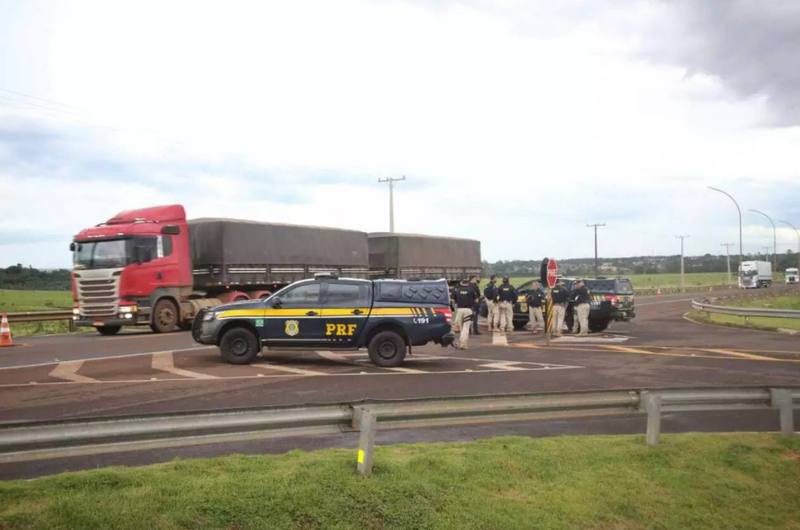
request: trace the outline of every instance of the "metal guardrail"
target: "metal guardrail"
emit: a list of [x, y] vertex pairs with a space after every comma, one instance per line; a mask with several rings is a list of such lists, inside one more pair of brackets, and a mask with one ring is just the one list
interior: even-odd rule
[[779, 411], [781, 433], [792, 434], [794, 427], [794, 409], [800, 408], [800, 387], [784, 388], [745, 387], [740, 388], [595, 391], [575, 393], [533, 394], [351, 403], [333, 405], [280, 407], [109, 418], [10, 423], [0, 425], [0, 463], [18, 462], [129, 451], [313, 434], [331, 434], [360, 431], [357, 465], [359, 473], [366, 474], [371, 472], [376, 429], [410, 428], [608, 415], [647, 415], [646, 441], [650, 446], [658, 443], [662, 412], [764, 410]]
[[73, 313], [71, 309], [69, 310], [39, 311], [23, 312], [7, 313], [8, 318], [10, 323], [33, 322], [49, 321], [68, 320], [72, 320]]
[[726, 314], [747, 317], [766, 317], [789, 318], [800, 318], [800, 310], [776, 309], [745, 307], [738, 307], [720, 306], [706, 303], [696, 300], [692, 300], [692, 308], [710, 313]]

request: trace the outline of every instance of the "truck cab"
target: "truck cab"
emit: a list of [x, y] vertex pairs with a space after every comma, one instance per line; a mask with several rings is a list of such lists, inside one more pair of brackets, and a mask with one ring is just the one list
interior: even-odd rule
[[94, 326], [100, 333], [108, 335], [115, 334], [125, 325], [140, 324], [149, 325], [156, 331], [168, 331], [179, 325], [181, 292], [190, 292], [192, 287], [188, 234], [184, 208], [179, 205], [165, 206], [122, 212], [106, 222], [78, 233], [70, 246], [73, 253], [72, 289], [73, 295], [73, 319], [78, 326]]
[[449, 290], [445, 280], [431, 281], [341, 279], [331, 275], [319, 275], [315, 278], [293, 283], [264, 300], [239, 302], [201, 310], [195, 319], [192, 328], [193, 339], [202, 344], [217, 345], [224, 361], [234, 364], [248, 364], [258, 356], [264, 346], [284, 348], [368, 349], [370, 360], [378, 366], [399, 366], [412, 346], [418, 346], [433, 342], [446, 346], [452, 343], [453, 337], [450, 328], [452, 315], [449, 304]]
[[785, 284], [796, 284], [800, 283], [800, 272], [798, 268], [787, 268], [785, 271]]
[[740, 266], [739, 271], [739, 286], [742, 288], [756, 288], [769, 287], [772, 282], [772, 264], [767, 261], [743, 261]]

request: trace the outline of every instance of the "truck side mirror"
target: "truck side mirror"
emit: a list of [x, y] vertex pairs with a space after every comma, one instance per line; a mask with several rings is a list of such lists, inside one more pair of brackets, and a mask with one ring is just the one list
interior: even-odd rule
[[76, 244], [74, 241], [70, 243], [69, 249], [72, 253], [73, 252], [76, 250]]

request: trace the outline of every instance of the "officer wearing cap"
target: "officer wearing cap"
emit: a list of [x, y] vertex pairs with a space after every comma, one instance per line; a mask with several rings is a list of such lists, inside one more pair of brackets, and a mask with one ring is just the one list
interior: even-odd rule
[[480, 334], [478, 327], [478, 321], [480, 306], [480, 300], [481, 296], [479, 282], [480, 284], [480, 280], [478, 275], [471, 275], [469, 279], [469, 283], [475, 292], [475, 302], [472, 308], [473, 312], [472, 327], [472, 334], [476, 335]]
[[509, 332], [513, 331], [513, 304], [517, 299], [517, 294], [516, 290], [509, 282], [509, 277], [504, 276], [501, 286], [498, 289], [498, 301], [499, 323], [501, 332]]
[[539, 329], [544, 329], [543, 306], [545, 302], [545, 294], [539, 282], [534, 282], [531, 291], [527, 294], [526, 299], [529, 309], [529, 318], [531, 329], [535, 335]]
[[574, 312], [579, 330], [578, 336], [587, 336], [589, 330], [588, 323], [590, 308], [591, 297], [588, 289], [583, 280], [578, 280], [572, 293]]
[[490, 280], [483, 292], [488, 312], [487, 314], [488, 326], [490, 332], [499, 330], [498, 299], [498, 288], [496, 284], [496, 275], [491, 275]]
[[569, 301], [569, 292], [564, 285], [561, 279], [558, 279], [556, 286], [552, 288], [551, 293], [553, 304], [553, 317], [554, 326], [553, 335], [557, 337], [561, 336], [567, 305]]
[[464, 278], [454, 290], [453, 294], [456, 311], [453, 326], [460, 328], [458, 343], [455, 348], [467, 350], [471, 325], [473, 317], [473, 311], [472, 309], [476, 302], [476, 291], [472, 284]]

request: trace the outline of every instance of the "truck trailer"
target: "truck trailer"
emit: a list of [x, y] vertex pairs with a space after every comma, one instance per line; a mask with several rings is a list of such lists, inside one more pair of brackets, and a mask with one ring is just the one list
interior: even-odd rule
[[314, 277], [318, 273], [332, 273], [340, 277], [363, 279], [395, 278], [446, 279], [453, 283], [466, 274], [480, 274], [480, 245], [477, 241], [404, 234], [369, 234], [352, 230], [228, 219], [206, 218], [187, 220], [183, 205], [168, 205], [121, 212], [104, 223], [78, 232], [71, 245], [74, 261], [72, 276], [73, 320], [77, 326], [94, 326], [101, 334], [114, 335], [124, 326], [149, 325], [156, 333], [189, 328], [199, 310], [224, 303], [264, 298], [295, 281]]
[[752, 288], [769, 287], [772, 282], [772, 264], [767, 261], [743, 261], [740, 266], [739, 271], [739, 286], [742, 288]]
[[451, 285], [472, 274], [480, 275], [482, 271], [480, 242], [476, 240], [415, 234], [389, 233], [368, 233], [370, 274], [373, 279], [386, 278], [434, 280], [443, 278], [448, 280]]

